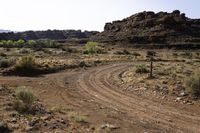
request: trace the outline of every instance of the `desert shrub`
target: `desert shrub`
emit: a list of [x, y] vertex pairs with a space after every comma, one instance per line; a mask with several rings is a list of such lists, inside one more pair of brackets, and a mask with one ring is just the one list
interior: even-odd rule
[[156, 56], [156, 52], [154, 51], [147, 51], [146, 55], [148, 56], [146, 57], [155, 56]]
[[85, 51], [82, 53], [87, 54], [93, 54], [97, 52], [97, 43], [95, 42], [87, 42], [87, 43], [84, 47]]
[[31, 111], [33, 105], [35, 100], [36, 100], [36, 98], [32, 92], [25, 87], [21, 87], [17, 89], [15, 93], [16, 99], [14, 101], [13, 105], [14, 109], [15, 109], [20, 112], [24, 112]]
[[133, 52], [132, 55], [136, 57], [139, 56], [141, 56], [141, 54], [137, 52]]
[[186, 85], [189, 91], [193, 96], [200, 97], [200, 76], [198, 75], [193, 75], [186, 80]]
[[88, 123], [88, 118], [84, 115], [82, 115], [78, 113], [74, 112], [70, 112], [68, 115], [68, 117], [69, 117], [74, 120], [75, 120], [75, 122], [80, 123], [84, 124], [82, 123]]
[[36, 41], [34, 40], [28, 40], [27, 44], [31, 46], [34, 46], [36, 43]]
[[21, 39], [19, 40], [14, 42], [14, 44], [18, 46], [19, 47], [23, 47], [25, 43], [25, 41]]
[[23, 57], [17, 62], [16, 67], [15, 65], [16, 70], [30, 70], [35, 69], [36, 65], [36, 62], [34, 57], [29, 55], [30, 56], [25, 56]]
[[183, 53], [181, 53], [181, 55], [190, 59], [194, 56], [193, 55], [191, 52], [187, 51]]
[[26, 49], [23, 49], [19, 50], [19, 53], [23, 54], [27, 54], [31, 52], [30, 51]]
[[44, 46], [47, 48], [58, 48], [59, 46], [57, 42], [53, 40], [51, 40], [47, 39], [49, 40], [44, 40]]
[[79, 67], [87, 67], [88, 65], [84, 62], [86, 61], [82, 61], [79, 63]]
[[1, 57], [6, 57], [8, 55], [2, 52], [0, 54]]
[[125, 49], [122, 51], [116, 51], [115, 54], [122, 55], [129, 55], [131, 53], [127, 50]]
[[142, 73], [140, 74], [144, 73], [148, 73], [150, 71], [146, 68], [148, 67], [144, 64], [140, 64], [136, 66], [136, 73]]
[[127, 50], [125, 49], [124, 48], [123, 53], [127, 55], [131, 53]]
[[53, 52], [51, 50], [44, 48], [42, 49], [41, 49], [44, 53], [48, 54], [52, 54]]
[[10, 60], [6, 59], [1, 59], [0, 62], [0, 68], [5, 68], [11, 66], [11, 64]]
[[174, 53], [176, 52], [172, 53], [172, 55], [176, 57], [177, 55], [178, 57], [178, 53]]
[[77, 53], [79, 51], [75, 48], [71, 48], [69, 47], [65, 48], [64, 47], [61, 49], [67, 53]]

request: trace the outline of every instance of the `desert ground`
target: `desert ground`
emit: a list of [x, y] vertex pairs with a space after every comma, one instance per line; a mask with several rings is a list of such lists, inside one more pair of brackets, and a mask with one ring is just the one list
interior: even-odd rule
[[[80, 44], [69, 44], [62, 48], [44, 48], [37, 50], [30, 48], [0, 48], [1, 59], [8, 60], [11, 62], [17, 62], [21, 57], [29, 55], [35, 58], [35, 61], [39, 66], [40, 71], [27, 73], [22, 74], [13, 70], [15, 64], [0, 68], [0, 122], [2, 131], [9, 132], [9, 130], [15, 133], [31, 132], [36, 133], [131, 133], [189, 133], [196, 133], [200, 132], [200, 101], [198, 97], [192, 96], [186, 84], [186, 80], [192, 75], [198, 73], [200, 68], [200, 50], [150, 49], [137, 49], [129, 47], [125, 48], [117, 45], [98, 44], [98, 48], [101, 52], [91, 53], [84, 53], [84, 46]], [[20, 87], [29, 89], [35, 95], [36, 99], [34, 103], [35, 110], [31, 112], [20, 112], [14, 109], [13, 106], [16, 96], [15, 91]], [[153, 77], [149, 77], [150, 62], [147, 56], [148, 51], [155, 51], [153, 63]], [[142, 72], [136, 70], [144, 67], [146, 71]]]

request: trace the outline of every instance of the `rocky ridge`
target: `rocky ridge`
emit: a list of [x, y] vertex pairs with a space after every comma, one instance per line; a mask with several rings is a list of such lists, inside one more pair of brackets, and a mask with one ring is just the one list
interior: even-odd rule
[[122, 20], [118, 21], [114, 21], [111, 23], [106, 23], [104, 29], [104, 31], [94, 36], [92, 39], [99, 42], [107, 42], [111, 43], [116, 42], [134, 44], [159, 43], [157, 44], [169, 43], [167, 44], [178, 43], [182, 43], [182, 42], [186, 43], [190, 42], [191, 43], [199, 43], [200, 41], [200, 19], [193, 19], [186, 17], [184, 13], [182, 13], [178, 10], [176, 10], [171, 13], [163, 12], [161, 12], [155, 13], [151, 11], [146, 11], [138, 13]]
[[46, 31], [29, 31], [21, 32], [13, 33], [15, 32], [4, 33], [0, 33], [0, 40], [17, 40], [21, 39], [28, 40], [47, 39], [59, 40], [64, 39], [69, 39], [78, 38], [76, 39], [88, 38], [92, 35], [94, 35], [98, 33], [97, 31], [86, 31], [82, 32], [81, 30], [48, 30]]

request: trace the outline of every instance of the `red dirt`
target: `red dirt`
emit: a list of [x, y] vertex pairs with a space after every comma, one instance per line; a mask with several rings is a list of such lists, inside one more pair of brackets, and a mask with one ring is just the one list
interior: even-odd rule
[[[127, 133], [136, 132], [193, 132], [195, 133], [200, 132], [200, 103], [198, 102], [192, 105], [187, 105], [175, 103], [172, 96], [168, 96], [170, 100], [160, 99], [155, 98], [154, 95], [147, 96], [143, 95], [139, 95], [136, 93], [130, 93], [122, 91], [122, 86], [114, 81], [114, 76], [119, 78], [119, 74], [132, 66], [132, 63], [116, 63], [103, 66], [79, 70], [68, 70], [53, 74], [49, 74], [41, 77], [21, 77], [11, 76], [7, 77], [1, 76], [0, 79], [1, 84], [7, 84], [11, 86], [32, 86], [33, 91], [44, 104], [46, 106], [50, 108], [52, 107], [59, 106], [69, 108], [88, 115], [90, 124], [97, 129], [103, 124], [107, 123], [118, 126], [121, 128], [111, 130], [111, 132]], [[98, 132], [105, 132], [101, 130]]]

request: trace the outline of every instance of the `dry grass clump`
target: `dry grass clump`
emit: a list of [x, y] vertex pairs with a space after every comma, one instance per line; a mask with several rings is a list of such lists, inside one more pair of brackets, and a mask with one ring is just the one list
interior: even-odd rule
[[32, 92], [28, 89], [25, 87], [20, 87], [16, 90], [15, 94], [16, 98], [13, 103], [13, 105], [14, 109], [22, 113], [26, 112], [30, 112], [36, 99], [36, 98]]
[[200, 97], [200, 76], [198, 75], [193, 75], [186, 80], [186, 85], [189, 91], [189, 92], [193, 95], [191, 96]]

